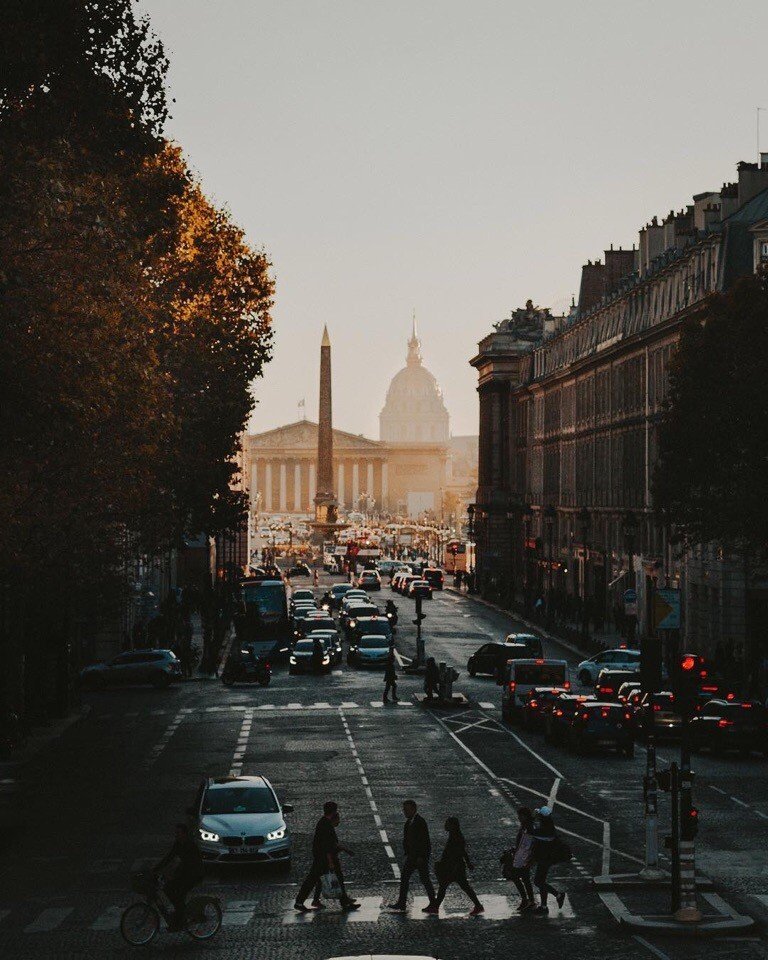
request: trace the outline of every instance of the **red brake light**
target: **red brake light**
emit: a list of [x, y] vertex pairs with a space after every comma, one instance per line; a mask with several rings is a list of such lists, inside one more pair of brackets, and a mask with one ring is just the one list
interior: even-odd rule
[[702, 686], [701, 690], [703, 691], [701, 692], [717, 692], [718, 688], [717, 686], [713, 686], [709, 685], [711, 686]]
[[690, 671], [694, 669], [696, 665], [696, 657], [689, 655], [685, 655], [682, 659], [680, 663], [680, 668], [684, 671]]
[[601, 717], [606, 719], [609, 715], [609, 710], [604, 708], [601, 712]]
[[558, 709], [554, 711], [554, 715], [558, 717], [562, 717], [563, 715], [563, 711], [560, 709]]
[[629, 712], [625, 712], [624, 715], [624, 719], [628, 721], [631, 720], [631, 715]]
[[571, 684], [569, 680], [566, 680], [563, 685], [565, 690], [569, 690], [571, 688]]
[[735, 699], [735, 693], [731, 692], [730, 692], [726, 694], [726, 700], [731, 701]]
[[744, 709], [752, 709], [753, 704], [749, 703], [742, 703], [741, 706]]
[[656, 712], [662, 711], [661, 710], [661, 706], [658, 704], [653, 704], [653, 711]]
[[581, 719], [585, 721], [589, 719], [589, 713], [587, 712], [585, 712], [581, 714]]
[[529, 706], [534, 709], [538, 707], [538, 704], [536, 700], [532, 700], [529, 702]]
[[536, 664], [539, 665], [544, 663], [544, 659], [536, 659]]
[[514, 692], [516, 688], [516, 681], [510, 681], [508, 684], [508, 688], [510, 692]]
[[718, 720], [718, 728], [725, 728], [733, 725], [734, 721], [727, 719], [723, 718], [723, 719]]

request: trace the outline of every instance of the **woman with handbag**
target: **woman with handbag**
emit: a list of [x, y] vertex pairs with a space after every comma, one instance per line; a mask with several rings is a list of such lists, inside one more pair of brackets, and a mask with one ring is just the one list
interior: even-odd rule
[[567, 857], [563, 856], [564, 847], [556, 832], [552, 816], [552, 810], [547, 806], [542, 806], [535, 811], [536, 816], [533, 825], [534, 848], [533, 855], [536, 865], [534, 883], [539, 891], [542, 903], [532, 911], [538, 914], [548, 914], [547, 900], [549, 893], [553, 895], [561, 910], [565, 899], [565, 893], [557, 890], [548, 883], [547, 878], [549, 870], [554, 864], [570, 858], [570, 853]]
[[533, 813], [529, 807], [520, 807], [517, 812], [520, 825], [514, 844], [510, 850], [506, 851], [501, 858], [504, 877], [513, 881], [521, 897], [521, 901], [517, 909], [520, 913], [534, 908], [535, 904], [530, 872], [535, 842], [533, 834]]
[[445, 827], [448, 837], [440, 860], [435, 863], [435, 872], [439, 883], [439, 887], [435, 902], [424, 909], [424, 913], [438, 914], [449, 885], [454, 882], [469, 896], [473, 904], [469, 916], [475, 916], [484, 912], [484, 908], [470, 884], [467, 877], [467, 868], [472, 870], [473, 866], [469, 858], [465, 841], [457, 817], [449, 817], [445, 822]]

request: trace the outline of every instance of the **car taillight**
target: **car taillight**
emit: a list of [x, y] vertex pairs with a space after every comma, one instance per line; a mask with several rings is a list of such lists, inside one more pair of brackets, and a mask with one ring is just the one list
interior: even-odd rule
[[609, 715], [609, 711], [608, 709], [605, 709], [601, 710], [601, 717], [606, 719]]
[[589, 719], [589, 715], [586, 711], [580, 715], [580, 717], [583, 721], [587, 721]]
[[718, 691], [718, 687], [716, 686], [702, 686], [701, 689], [702, 692], [712, 692], [716, 693]]
[[742, 709], [752, 709], [753, 704], [749, 703], [742, 703], [741, 705]]
[[539, 658], [535, 660], [535, 662], [538, 666], [539, 665], [544, 663], [544, 659], [540, 658]]
[[727, 719], [723, 718], [718, 721], [718, 728], [725, 728], [733, 725], [734, 721]]
[[566, 680], [563, 685], [563, 686], [565, 690], [569, 690], [571, 688], [571, 684], [569, 680]]
[[265, 665], [265, 669], [270, 670], [271, 668], [271, 666], [269, 662], [266, 662]]
[[625, 712], [624, 715], [624, 719], [628, 721], [631, 720], [631, 713], [629, 712]]
[[535, 709], [539, 706], [536, 700], [531, 700], [529, 703], [529, 707], [533, 709]]
[[661, 706], [658, 704], [654, 704], [653, 707], [653, 711], [656, 712], [660, 712], [661, 710]]
[[613, 692], [612, 688], [608, 687], [601, 686], [600, 688], [599, 686], [599, 693], [604, 695], [608, 695], [612, 693]]
[[510, 692], [514, 692], [516, 688], [516, 682], [511, 680], [508, 684], [508, 688]]
[[560, 709], [558, 709], [554, 711], [554, 715], [558, 717], [562, 717], [563, 715], [563, 711]]
[[730, 692], [726, 694], [726, 700], [731, 701], [735, 699], [735, 693], [731, 692]]

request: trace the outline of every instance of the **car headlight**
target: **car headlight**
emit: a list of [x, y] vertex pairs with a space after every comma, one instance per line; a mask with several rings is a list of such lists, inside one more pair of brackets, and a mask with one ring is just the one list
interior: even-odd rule
[[284, 838], [286, 834], [287, 829], [285, 826], [274, 831], [267, 833], [266, 840], [279, 840]]
[[325, 655], [323, 659], [323, 664], [328, 664], [330, 661], [330, 659], [328, 655]]
[[349, 627], [353, 629], [356, 625], [356, 621], [354, 620], [350, 620], [349, 623]]
[[297, 662], [297, 660], [295, 656], [291, 655], [289, 659], [290, 664], [291, 664], [295, 665]]
[[201, 840], [208, 842], [218, 842], [220, 839], [219, 835], [213, 832], [206, 830], [202, 828], [199, 828], [199, 832]]

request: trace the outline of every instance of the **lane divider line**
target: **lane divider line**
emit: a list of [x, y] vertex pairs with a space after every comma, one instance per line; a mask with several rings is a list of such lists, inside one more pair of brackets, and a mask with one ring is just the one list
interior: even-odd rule
[[230, 770], [230, 776], [236, 777], [241, 775], [246, 750], [251, 731], [254, 712], [253, 708], [245, 709], [241, 726], [238, 736], [237, 744], [233, 756], [233, 761]]

